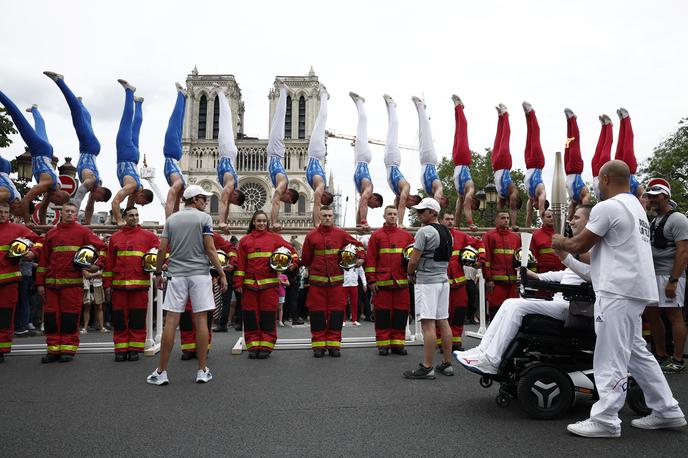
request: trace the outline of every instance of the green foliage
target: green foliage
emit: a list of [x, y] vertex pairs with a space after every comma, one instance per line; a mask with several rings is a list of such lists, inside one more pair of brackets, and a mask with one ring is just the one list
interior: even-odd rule
[[[494, 173], [491, 163], [491, 149], [486, 149], [483, 155], [472, 151], [471, 175], [477, 192], [489, 184], [494, 182]], [[451, 158], [443, 157], [438, 165], [438, 174], [443, 185], [444, 195], [448, 198], [449, 203], [445, 211], [454, 213], [456, 204], [457, 192], [454, 185], [454, 165]], [[524, 185], [525, 173], [519, 169], [511, 169], [511, 178], [518, 188], [523, 204], [518, 213], [518, 225], [522, 227], [525, 223], [526, 209], [528, 198]], [[493, 227], [496, 207], [488, 205], [484, 211], [475, 211], [473, 215], [475, 224], [481, 227]], [[413, 226], [420, 226], [420, 222], [416, 220], [414, 212], [410, 213], [410, 221]], [[417, 193], [423, 197], [428, 197], [426, 193], [420, 188]], [[461, 222], [461, 227], [465, 227], [465, 220]]]
[[641, 166], [639, 173], [643, 181], [652, 178], [665, 178], [672, 186], [672, 199], [678, 203], [678, 208], [684, 212], [688, 209], [688, 118], [684, 118], [679, 121], [676, 131], [664, 140], [654, 149], [652, 154]]
[[12, 120], [6, 115], [6, 111], [4, 108], [0, 108], [0, 148], [5, 148], [9, 146], [12, 142], [11, 138], [9, 138], [9, 135], [16, 134], [17, 132], [14, 127]]

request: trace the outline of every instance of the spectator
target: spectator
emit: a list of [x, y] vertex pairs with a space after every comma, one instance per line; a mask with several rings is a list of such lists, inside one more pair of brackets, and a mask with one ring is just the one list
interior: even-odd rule
[[84, 270], [83, 274], [84, 276], [83, 325], [80, 333], [85, 334], [90, 324], [90, 314], [92, 307], [95, 313], [94, 328], [101, 332], [108, 332], [104, 325], [103, 304], [105, 301], [105, 296], [102, 279], [102, 269], [92, 273]]
[[279, 281], [278, 292], [278, 324], [281, 328], [285, 326], [283, 316], [285, 299], [286, 293], [286, 289], [290, 284], [288, 278], [285, 274], [281, 273], [278, 276]]
[[367, 283], [363, 267], [359, 266], [348, 270], [343, 270], [344, 276], [343, 288], [345, 293], [345, 297], [348, 302], [349, 309], [345, 315], [343, 325], [346, 325], [347, 316], [350, 314], [352, 324], [356, 326], [360, 326], [358, 305], [359, 299], [359, 281], [364, 293], [367, 293]]
[[34, 254], [31, 251], [21, 258], [19, 264], [22, 278], [21, 279], [19, 290], [19, 299], [17, 303], [17, 307], [15, 317], [15, 336], [28, 336], [35, 327], [30, 321], [31, 305], [31, 299], [32, 291], [35, 290], [33, 276], [34, 264]]

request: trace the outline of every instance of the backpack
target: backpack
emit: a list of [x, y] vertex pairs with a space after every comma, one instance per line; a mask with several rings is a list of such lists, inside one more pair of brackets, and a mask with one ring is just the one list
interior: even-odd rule
[[438, 232], [440, 238], [440, 242], [438, 248], [436, 248], [433, 256], [433, 260], [439, 262], [448, 262], [450, 259], [452, 251], [453, 240], [449, 229], [441, 224], [437, 223], [431, 223], [430, 225], [435, 228]]
[[666, 238], [664, 234], [664, 228], [666, 223], [668, 219], [675, 210], [670, 210], [658, 223], [656, 218], [653, 220], [650, 226], [651, 233], [650, 237], [652, 246], [658, 249], [664, 249], [675, 246], [675, 242]]

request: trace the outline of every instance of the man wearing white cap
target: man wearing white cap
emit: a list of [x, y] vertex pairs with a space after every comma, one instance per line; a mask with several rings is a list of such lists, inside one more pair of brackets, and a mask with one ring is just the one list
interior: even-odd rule
[[[197, 383], [206, 383], [212, 379], [212, 375], [205, 364], [208, 350], [208, 337], [207, 312], [215, 308], [209, 260], [219, 274], [220, 288], [223, 293], [227, 290], [227, 280], [217, 255], [213, 239], [212, 218], [203, 210], [211, 193], [205, 192], [199, 185], [191, 185], [184, 190], [183, 197], [185, 206], [184, 210], [173, 214], [167, 219], [160, 240], [159, 253], [166, 253], [168, 248], [170, 253], [167, 272], [167, 287], [163, 309], [167, 311], [161, 345], [159, 366], [147, 379], [147, 383], [155, 385], [164, 385], [169, 383], [166, 370], [175, 337], [175, 331], [179, 323], [180, 315], [184, 312], [187, 301], [191, 301], [196, 334], [196, 351], [198, 362]], [[165, 256], [158, 256], [155, 274], [156, 288], [163, 289], [162, 268]]]
[[[416, 317], [421, 323], [424, 340], [423, 360], [416, 369], [404, 372], [405, 377], [411, 379], [435, 379], [435, 369], [445, 375], [453, 375], [453, 368], [450, 362], [452, 343], [452, 332], [448, 322], [449, 310], [449, 287], [447, 270], [453, 244], [453, 240], [450, 231], [438, 222], [438, 215], [440, 211], [440, 205], [434, 198], [423, 198], [419, 204], [413, 207], [423, 225], [416, 233], [413, 253], [408, 263], [407, 271], [410, 279], [415, 285], [415, 309]], [[443, 349], [443, 363], [433, 369], [433, 358], [437, 343], [436, 326], [440, 329]]]
[[[688, 218], [679, 212], [674, 211], [670, 203], [671, 197], [671, 186], [665, 179], [655, 178], [649, 181], [645, 195], [649, 202], [649, 209], [654, 210], [657, 216], [650, 224], [652, 251], [659, 298], [659, 303], [648, 305], [645, 310], [645, 316], [649, 323], [656, 354], [663, 372], [668, 373], [680, 372], [684, 369], [683, 354], [686, 335], [686, 327], [682, 316], [686, 283], [685, 268], [688, 262]], [[671, 324], [674, 347], [673, 356], [668, 356], [666, 349], [665, 327], [660, 315], [663, 310]]]

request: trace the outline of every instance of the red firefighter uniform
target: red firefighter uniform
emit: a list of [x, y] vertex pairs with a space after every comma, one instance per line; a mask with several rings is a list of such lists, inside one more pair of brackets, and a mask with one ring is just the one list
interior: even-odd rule
[[378, 290], [372, 299], [375, 310], [375, 322], [376, 344], [378, 349], [387, 348], [403, 348], [405, 343], [405, 331], [410, 305], [410, 298], [408, 288], [408, 277], [403, 255], [404, 248], [413, 243], [414, 239], [409, 232], [394, 225], [385, 225], [373, 233], [369, 239], [366, 257], [365, 271], [369, 285], [376, 285]]
[[332, 226], [326, 227], [321, 225], [308, 233], [304, 241], [302, 255], [302, 263], [309, 268], [309, 291], [307, 297], [307, 306], [309, 311], [312, 337], [312, 349], [319, 349], [339, 350], [341, 346], [341, 331], [346, 308], [345, 295], [343, 289], [343, 274], [342, 269], [339, 265], [339, 250], [349, 243], [356, 245], [358, 257], [365, 260], [365, 253], [361, 243], [340, 228]]
[[[188, 354], [187, 358], [196, 352], [196, 342], [195, 327], [193, 317], [191, 302], [189, 300], [186, 305], [185, 311], [181, 314], [179, 328], [180, 326], [181, 348], [183, 353]], [[237, 251], [236, 245], [231, 243], [218, 233], [214, 231], [213, 238], [216, 250], [223, 250], [228, 256], [228, 264], [236, 268], [238, 264]], [[212, 332], [213, 313], [208, 313], [209, 350], [211, 346]], [[213, 281], [213, 288], [217, 287], [215, 278]]]
[[0, 354], [10, 353], [14, 331], [14, 312], [18, 302], [19, 292], [19, 283], [22, 278], [19, 263], [19, 258], [9, 258], [7, 255], [13, 240], [21, 237], [34, 241], [38, 240], [39, 236], [22, 225], [9, 222], [0, 223]]
[[565, 266], [561, 262], [558, 256], [554, 252], [552, 248], [552, 237], [554, 233], [553, 227], [549, 226], [544, 226], [533, 232], [531, 243], [531, 248], [537, 261], [537, 272], [542, 273], [552, 271], [557, 271], [564, 270]]
[[494, 316], [500, 306], [507, 298], [518, 298], [516, 281], [517, 273], [513, 263], [515, 250], [521, 246], [520, 237], [509, 229], [497, 228], [487, 232], [482, 238], [485, 250], [485, 264], [483, 271], [486, 282], [494, 281], [493, 293], [487, 292], [487, 299], [490, 310], [490, 315]]
[[234, 288], [242, 288], [241, 302], [245, 344], [251, 355], [255, 351], [264, 351], [271, 352], [274, 348], [277, 337], [276, 323], [279, 297], [278, 290], [279, 283], [278, 274], [269, 265], [270, 255], [280, 247], [286, 247], [291, 251], [294, 265], [298, 260], [295, 249], [279, 235], [272, 232], [254, 230], [248, 234], [242, 237], [239, 244], [237, 269], [234, 273]]
[[148, 300], [148, 293], [150, 286], [150, 273], [144, 271], [142, 259], [145, 253], [159, 246], [159, 239], [153, 232], [143, 229], [138, 225], [134, 228], [126, 226], [114, 233], [110, 239], [107, 252], [106, 267], [103, 273], [103, 284], [105, 288], [112, 288], [111, 302], [112, 306], [113, 340], [116, 353], [125, 353], [129, 351], [143, 352], [145, 344], [146, 332], [146, 320]]
[[81, 246], [92, 245], [100, 254], [96, 264], [103, 269], [105, 254], [105, 244], [88, 228], [76, 223], [67, 223], [61, 222], [47, 233], [41, 251], [36, 277], [36, 286], [45, 287], [46, 301], [44, 307], [44, 327], [49, 354], [56, 355], [65, 354], [74, 356], [79, 344], [79, 332], [78, 327], [82, 306], [82, 294], [83, 285], [82, 270], [74, 265], [73, 260], [75, 254]]
[[[450, 288], [449, 315], [448, 321], [452, 330], [452, 350], [460, 350], [462, 346], [462, 338], [464, 323], [468, 302], [468, 297], [466, 285], [466, 279], [460, 259], [460, 251], [470, 245], [478, 251], [478, 262], [484, 262], [485, 258], [485, 250], [482, 241], [459, 230], [453, 228], [450, 229], [453, 239], [452, 254], [448, 266], [448, 276]], [[442, 339], [438, 337], [437, 341], [438, 345], [442, 345]]]

